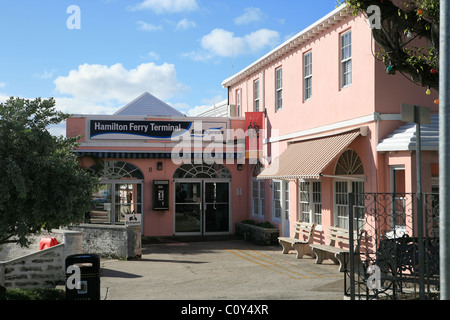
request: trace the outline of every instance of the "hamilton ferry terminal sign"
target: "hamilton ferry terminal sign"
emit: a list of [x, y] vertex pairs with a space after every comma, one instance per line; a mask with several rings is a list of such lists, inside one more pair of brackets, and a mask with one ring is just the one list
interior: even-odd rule
[[218, 134], [225, 135], [227, 127], [227, 122], [195, 121], [153, 121], [149, 120], [145, 121], [121, 120], [90, 120], [90, 133], [89, 135], [91, 139], [154, 139], [161, 140], [170, 139], [177, 136], [187, 134], [192, 138], [202, 139], [209, 135], [216, 135]]

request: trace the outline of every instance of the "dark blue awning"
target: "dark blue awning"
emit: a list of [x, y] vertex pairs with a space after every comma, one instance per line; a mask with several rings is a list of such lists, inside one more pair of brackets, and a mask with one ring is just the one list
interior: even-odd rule
[[117, 159], [185, 159], [214, 159], [212, 158], [221, 159], [245, 159], [245, 153], [220, 153], [216, 155], [215, 153], [200, 153], [202, 152], [185, 154], [181, 153], [177, 154], [169, 152], [137, 152], [129, 151], [131, 152], [120, 151], [80, 150], [76, 150], [75, 152], [77, 156], [92, 156], [100, 158]]

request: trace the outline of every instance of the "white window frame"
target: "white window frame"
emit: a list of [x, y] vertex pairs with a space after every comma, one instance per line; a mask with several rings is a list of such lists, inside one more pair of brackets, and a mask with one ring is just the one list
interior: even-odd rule
[[299, 193], [298, 197], [299, 201], [299, 207], [298, 205], [299, 215], [298, 213], [299, 220], [310, 223], [315, 223], [318, 225], [322, 225], [322, 201], [321, 203], [322, 196], [321, 185], [321, 181], [305, 180], [299, 180], [299, 187], [298, 189]]
[[240, 117], [241, 115], [241, 90], [240, 88], [236, 90], [236, 117]]
[[280, 111], [282, 108], [282, 67], [279, 67], [275, 69], [275, 86], [276, 92], [275, 96], [276, 100], [275, 103], [276, 107], [276, 111]]
[[256, 177], [252, 178], [252, 215], [257, 218], [263, 218], [265, 214], [264, 209], [264, 193], [265, 188], [264, 186], [265, 180], [258, 180]]
[[[348, 208], [348, 194], [353, 192], [357, 192], [361, 195], [364, 191], [364, 179], [359, 180], [357, 179], [345, 179], [344, 176], [342, 180], [338, 178], [334, 180], [333, 189], [334, 187], [334, 218], [335, 224], [339, 227], [344, 228], [348, 228], [348, 219], [349, 215]], [[361, 199], [354, 199], [353, 213], [354, 217], [354, 228], [361, 228], [364, 223], [364, 199], [360, 198]], [[358, 212], [361, 216], [362, 213], [362, 219], [358, 218]], [[343, 187], [342, 189], [338, 188], [338, 184]], [[352, 190], [356, 188], [359, 190]]]
[[311, 51], [304, 54], [304, 60], [303, 58], [304, 64], [304, 101], [310, 100], [312, 97], [312, 51]]
[[260, 99], [259, 94], [260, 96], [260, 90], [259, 79], [256, 79], [254, 82], [254, 86], [253, 90], [254, 94], [254, 110], [255, 112], [259, 112], [260, 103]]
[[276, 222], [281, 222], [284, 213], [284, 219], [289, 219], [289, 181], [281, 180], [272, 180], [272, 220]]
[[348, 31], [341, 34], [340, 39], [340, 49], [341, 71], [341, 89], [352, 85], [352, 34], [351, 30]]

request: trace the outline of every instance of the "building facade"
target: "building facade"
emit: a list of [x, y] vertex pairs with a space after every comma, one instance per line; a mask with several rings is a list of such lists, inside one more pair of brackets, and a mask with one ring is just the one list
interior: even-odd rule
[[80, 146], [76, 151], [81, 165], [98, 176], [100, 184], [93, 196], [95, 205], [91, 211], [86, 214], [86, 222], [98, 224], [141, 225], [143, 236], [204, 235], [232, 234], [234, 222], [241, 221], [247, 217], [248, 209], [247, 168], [244, 164], [244, 149], [239, 149], [239, 142], [243, 142], [244, 121], [240, 119], [222, 118], [186, 117], [148, 93], [145, 93], [113, 115], [75, 115], [67, 120], [67, 136], [80, 136]]
[[[400, 74], [389, 75], [383, 63], [374, 58], [377, 48], [366, 18], [352, 15], [341, 6], [239, 72], [223, 81], [222, 86], [228, 90], [227, 111], [215, 109], [198, 117], [188, 118], [146, 93], [112, 116], [76, 115], [67, 120], [67, 136], [82, 136], [78, 150], [81, 165], [99, 175], [101, 186], [94, 196], [96, 206], [89, 215], [90, 222], [116, 224], [139, 219], [145, 236], [233, 234], [235, 223], [247, 219], [270, 222], [279, 227], [281, 236], [289, 236], [296, 221], [316, 222], [319, 234], [331, 226], [348, 227], [348, 192], [401, 193], [416, 192], [416, 133], [414, 124], [402, 122], [401, 105], [406, 104], [430, 107], [432, 121], [423, 127], [424, 144], [422, 159], [423, 192], [438, 192], [438, 106], [433, 103], [439, 94], [433, 91], [429, 94]], [[250, 137], [258, 137], [254, 151], [249, 142]]]
[[223, 81], [222, 86], [228, 89], [229, 103], [240, 117], [255, 111], [263, 112], [265, 129], [264, 156], [262, 168], [255, 168], [251, 186], [252, 206], [251, 216], [256, 219], [271, 221], [279, 225], [283, 235], [288, 236], [297, 220], [317, 223], [317, 231], [326, 230], [328, 226], [348, 227], [347, 193], [352, 192], [397, 193], [416, 192], [416, 172], [415, 125], [402, 122], [401, 105], [408, 104], [429, 107], [432, 115], [430, 124], [421, 127], [425, 142], [422, 154], [422, 170], [423, 192], [437, 192], [438, 158], [438, 127], [437, 120], [438, 106], [433, 103], [439, 94], [433, 91], [429, 94], [400, 74], [388, 75], [384, 63], [374, 58], [378, 48], [372, 36], [369, 24], [365, 17], [352, 15], [341, 6], [233, 76]]

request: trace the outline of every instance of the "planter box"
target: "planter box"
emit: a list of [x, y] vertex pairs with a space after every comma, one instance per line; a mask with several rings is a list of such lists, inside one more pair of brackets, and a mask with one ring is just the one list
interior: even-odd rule
[[249, 241], [254, 242], [261, 245], [269, 245], [278, 243], [279, 229], [275, 228], [265, 228], [249, 224], [240, 223], [236, 223], [236, 235], [243, 237], [245, 240]]

